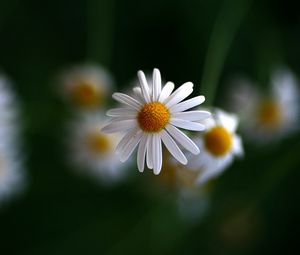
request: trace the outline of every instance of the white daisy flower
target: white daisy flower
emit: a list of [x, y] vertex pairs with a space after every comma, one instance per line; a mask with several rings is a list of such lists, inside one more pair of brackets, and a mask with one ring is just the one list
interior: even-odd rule
[[226, 113], [221, 110], [215, 110], [212, 117], [205, 121], [206, 130], [202, 135], [195, 139], [195, 143], [199, 146], [201, 153], [199, 156], [189, 155], [189, 163], [186, 168], [195, 170], [199, 173], [197, 180], [198, 185], [202, 185], [212, 178], [217, 176], [223, 172], [232, 162], [235, 156], [242, 156], [243, 154], [242, 139], [235, 133], [238, 125], [238, 119], [235, 115]]
[[261, 143], [271, 141], [275, 141], [287, 134], [295, 130], [299, 125], [299, 91], [296, 80], [292, 73], [286, 69], [281, 69], [274, 73], [271, 80], [271, 93], [268, 95], [264, 95], [251, 84], [248, 82], [240, 82], [233, 93], [233, 110], [237, 111], [241, 117], [241, 126], [248, 136], [255, 139]]
[[68, 143], [70, 151], [70, 160], [75, 168], [88, 174], [94, 177], [96, 176], [101, 181], [108, 184], [121, 179], [125, 176], [126, 172], [124, 171], [127, 165], [120, 162], [115, 152], [115, 148], [121, 137], [116, 134], [106, 134], [98, 131], [104, 126], [105, 115], [100, 112], [98, 113], [93, 112], [89, 113], [83, 113], [74, 121], [73, 121], [69, 127], [69, 132], [70, 134]]
[[171, 82], [167, 82], [165, 86], [162, 88], [160, 71], [154, 68], [153, 75], [153, 83], [149, 84], [143, 72], [139, 70], [138, 75], [140, 83], [140, 88], [134, 88], [135, 98], [129, 96], [121, 93], [114, 93], [113, 98], [123, 104], [124, 108], [118, 108], [110, 110], [106, 114], [113, 118], [110, 123], [101, 130], [104, 132], [110, 133], [119, 132], [127, 132], [118, 145], [116, 151], [120, 154], [120, 158], [122, 162], [126, 161], [130, 156], [138, 144], [137, 161], [138, 168], [141, 173], [144, 169], [145, 159], [149, 169], [153, 169], [155, 174], [159, 174], [162, 167], [162, 141], [168, 150], [181, 164], [187, 164], [187, 159], [177, 144], [178, 143], [184, 148], [194, 154], [200, 153], [199, 149], [189, 137], [176, 127], [188, 130], [201, 131], [205, 129], [205, 125], [195, 122], [208, 118], [211, 114], [206, 111], [185, 111], [203, 103], [205, 99], [204, 96], [198, 96], [183, 102], [181, 102], [193, 92], [193, 85], [190, 81], [184, 84], [173, 92], [175, 85]]
[[83, 65], [74, 67], [64, 73], [61, 78], [65, 97], [77, 106], [84, 108], [91, 108], [103, 105], [106, 100], [108, 94], [111, 92], [113, 85], [112, 79], [108, 72], [101, 67], [96, 65]]

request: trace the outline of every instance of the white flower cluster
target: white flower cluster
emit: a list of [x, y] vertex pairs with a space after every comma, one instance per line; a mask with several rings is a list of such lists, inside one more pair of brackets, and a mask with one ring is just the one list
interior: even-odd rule
[[245, 137], [249, 137], [249, 140], [254, 141], [259, 144], [268, 144], [275, 141], [278, 141], [289, 134], [299, 129], [300, 111], [299, 105], [300, 93], [297, 80], [291, 71], [286, 68], [281, 68], [274, 72], [271, 78], [271, 85], [268, 93], [263, 93], [251, 82], [246, 79], [241, 79], [235, 82], [233, 89], [231, 92], [231, 106], [233, 111], [237, 112], [241, 119], [241, 128], [245, 133]]
[[122, 164], [117, 158], [115, 152], [115, 148], [120, 139], [120, 135], [105, 134], [99, 130], [105, 125], [105, 117], [104, 112], [108, 97], [113, 88], [113, 80], [110, 74], [100, 66], [88, 64], [76, 66], [63, 72], [61, 82], [63, 95], [67, 102], [70, 102], [75, 114], [74, 118], [70, 120], [67, 126], [67, 136], [68, 158], [73, 169], [82, 174], [88, 175], [104, 184], [110, 184], [123, 179], [126, 174], [124, 170], [127, 164]]
[[[195, 177], [194, 184], [201, 185], [219, 174], [232, 162], [235, 155], [241, 155], [243, 151], [240, 137], [236, 135], [238, 120], [237, 116], [225, 112], [220, 110], [212, 110], [213, 114], [204, 109], [189, 110], [204, 102], [204, 96], [198, 96], [184, 101], [193, 91], [193, 84], [190, 82], [185, 83], [173, 92], [175, 86], [172, 82], [168, 82], [163, 86], [159, 69], [154, 69], [152, 79], [147, 79], [143, 72], [139, 70], [138, 75], [140, 86], [134, 88], [131, 96], [121, 93], [114, 93], [113, 98], [122, 104], [122, 108], [116, 108], [108, 111], [107, 115], [111, 117], [111, 121], [101, 130], [107, 133], [124, 132], [125, 134], [115, 150], [120, 156], [121, 161], [126, 161], [137, 147], [137, 164], [139, 171], [144, 172], [145, 162], [148, 168], [153, 170], [155, 174], [159, 174], [162, 168], [167, 172], [169, 167], [175, 168], [175, 175], [180, 179], [182, 169], [187, 172], [191, 169], [196, 173], [192, 175]], [[163, 145], [177, 161], [170, 160], [171, 164], [166, 164], [168, 158], [163, 158]], [[185, 132], [179, 130], [179, 128], [191, 131], [203, 131], [197, 132], [189, 138]], [[186, 150], [186, 155], [182, 152]]]

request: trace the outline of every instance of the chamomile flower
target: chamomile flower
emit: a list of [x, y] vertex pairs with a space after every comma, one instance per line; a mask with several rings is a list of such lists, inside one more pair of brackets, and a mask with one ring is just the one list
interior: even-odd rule
[[162, 89], [160, 70], [154, 68], [153, 75], [153, 83], [148, 83], [144, 73], [139, 70], [138, 75], [140, 83], [140, 87], [134, 89], [135, 97], [120, 93], [114, 93], [112, 97], [124, 106], [121, 108], [112, 109], [107, 112], [108, 116], [112, 117], [111, 122], [102, 129], [103, 132], [111, 133], [118, 132], [127, 132], [118, 145], [116, 151], [120, 154], [120, 158], [122, 162], [126, 161], [138, 145], [137, 159], [138, 171], [143, 172], [146, 158], [146, 163], [149, 169], [153, 169], [154, 174], [159, 174], [162, 167], [162, 142], [168, 150], [180, 163], [187, 164], [187, 159], [177, 144], [177, 143], [192, 153], [196, 154], [200, 153], [199, 149], [191, 139], [177, 128], [196, 131], [203, 131], [205, 126], [195, 121], [200, 121], [209, 117], [210, 113], [206, 111], [185, 111], [203, 103], [205, 99], [204, 96], [198, 96], [183, 102], [181, 102], [193, 92], [193, 85], [190, 81], [184, 84], [173, 92], [175, 86], [172, 82], [168, 82]]
[[84, 65], [74, 67], [62, 75], [62, 83], [64, 90], [65, 97], [75, 105], [81, 108], [93, 108], [104, 104], [108, 95], [112, 89], [112, 79], [106, 70], [99, 66], [95, 65]]
[[101, 113], [89, 112], [91, 113], [83, 113], [79, 115], [77, 119], [72, 122], [69, 128], [70, 135], [68, 143], [69, 145], [70, 160], [76, 169], [83, 171], [87, 174], [97, 178], [104, 183], [111, 183], [120, 179], [125, 176], [125, 169], [127, 165], [121, 163], [116, 155], [114, 150], [121, 137], [116, 134], [106, 134], [99, 131], [104, 124], [105, 115]]
[[271, 141], [275, 141], [287, 134], [295, 130], [299, 123], [299, 91], [296, 80], [292, 73], [286, 69], [282, 69], [275, 72], [271, 78], [271, 90], [269, 94], [263, 94], [250, 83], [246, 81], [238, 83], [233, 94], [233, 110], [237, 111], [241, 117], [241, 126], [247, 135], [247, 136], [256, 140], [262, 143]]
[[223, 172], [232, 162], [235, 156], [243, 156], [242, 139], [235, 133], [238, 125], [238, 120], [237, 116], [225, 112], [221, 110], [215, 110], [212, 117], [204, 121], [206, 128], [205, 132], [194, 141], [199, 146], [201, 153], [199, 156], [189, 155], [189, 164], [185, 167], [195, 170], [198, 174], [197, 181], [198, 185], [202, 185], [212, 178], [217, 176]]

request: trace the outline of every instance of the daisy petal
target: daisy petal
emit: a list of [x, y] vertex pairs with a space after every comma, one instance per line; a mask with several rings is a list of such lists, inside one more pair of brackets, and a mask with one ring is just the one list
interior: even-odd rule
[[124, 116], [112, 117], [111, 118], [111, 122], [115, 122], [127, 120], [136, 120], [136, 116], [128, 116], [124, 115], [126, 116], [122, 115]]
[[185, 156], [179, 148], [175, 142], [169, 134], [164, 130], [163, 130], [159, 133], [161, 134], [161, 138], [164, 144], [170, 153], [182, 164], [187, 164], [187, 160]]
[[123, 137], [118, 144], [115, 150], [118, 155], [121, 151], [123, 151], [125, 147], [129, 142], [132, 137], [136, 135], [137, 131], [137, 129], [135, 128], [131, 130], [125, 135]]
[[198, 183], [196, 184], [202, 185], [208, 181], [209, 180], [220, 175], [228, 166], [232, 162], [233, 158], [232, 154], [228, 154], [222, 159], [222, 163], [220, 162], [216, 162], [211, 159], [209, 159], [213, 161], [209, 162], [214, 166], [211, 168], [207, 168], [203, 173], [199, 175], [199, 177], [196, 182]]
[[196, 97], [195, 97], [185, 101], [178, 104], [176, 104], [169, 108], [172, 113], [181, 112], [194, 107], [201, 104], [205, 101], [205, 97], [203, 96], [198, 96]]
[[153, 144], [152, 142], [153, 136], [152, 134], [148, 134], [147, 141], [147, 151], [146, 160], [147, 166], [149, 169], [153, 169], [153, 153], [152, 144]]
[[196, 155], [200, 153], [200, 151], [196, 144], [186, 135], [181, 131], [175, 127], [171, 125], [168, 125], [166, 128], [167, 130], [174, 139], [186, 149], [192, 153]]
[[172, 114], [173, 117], [177, 119], [181, 119], [191, 121], [200, 121], [204, 119], [206, 119], [212, 115], [207, 111], [190, 111], [188, 112], [180, 112]]
[[135, 97], [136, 97], [139, 102], [141, 102], [146, 103], [146, 102], [142, 94], [142, 91], [140, 87], [135, 87], [134, 89], [133, 87], [133, 92]]
[[171, 107], [176, 104], [180, 102], [190, 95], [193, 91], [193, 83], [189, 82], [186, 82], [181, 86], [172, 94], [166, 99], [164, 103], [165, 103], [167, 107]]
[[174, 90], [175, 86], [173, 82], [167, 82], [165, 86], [163, 88], [160, 95], [158, 100], [159, 102], [163, 102], [169, 97], [173, 90]]
[[233, 138], [233, 149], [234, 153], [238, 156], [243, 156], [244, 154], [244, 153], [241, 137], [240, 137], [237, 135], [236, 134]]
[[139, 143], [142, 136], [143, 132], [139, 130], [136, 134], [136, 135], [132, 137], [130, 141], [128, 143], [124, 150], [121, 152], [120, 157], [121, 162], [125, 162], [130, 156], [131, 155], [138, 144]]
[[152, 99], [153, 101], [157, 101], [161, 92], [161, 76], [160, 72], [156, 67], [153, 72], [153, 92]]
[[150, 95], [149, 86], [146, 79], [145, 75], [143, 71], [138, 71], [138, 73], [137, 73], [141, 88], [143, 96], [144, 97], [146, 102], [148, 103], [152, 100], [150, 100]]
[[162, 153], [161, 140], [159, 134], [155, 133], [153, 136], [153, 141], [152, 139], [153, 145], [153, 168], [154, 174], [158, 175], [160, 173], [162, 166]]
[[180, 119], [176, 119], [174, 118], [170, 120], [170, 123], [175, 126], [181, 128], [194, 131], [201, 131], [205, 130], [205, 126], [202, 124], [193, 122]]
[[111, 109], [107, 111], [106, 115], [112, 117], [121, 117], [125, 115], [126, 116], [131, 117], [135, 117], [137, 115], [137, 111], [131, 109], [123, 108], [113, 108], [115, 109]]
[[135, 119], [131, 119], [129, 120], [115, 121], [110, 123], [102, 128], [101, 131], [105, 133], [113, 133], [123, 131], [125, 131], [132, 128], [136, 127], [137, 124]]
[[141, 107], [142, 106], [140, 102], [139, 102], [135, 99], [125, 94], [121, 93], [114, 93], [112, 96], [113, 98], [119, 102], [128, 106], [131, 108], [136, 109], [134, 110], [139, 110]]
[[216, 113], [215, 113], [219, 121], [222, 126], [226, 127], [226, 130], [227, 128], [229, 132], [234, 133], [236, 131], [238, 124], [238, 119], [237, 115], [233, 114], [225, 113], [224, 111], [220, 110], [216, 110]]
[[143, 134], [142, 138], [141, 138], [138, 150], [137, 156], [137, 160], [138, 170], [141, 172], [145, 171], [144, 170], [145, 158], [146, 154], [147, 142], [147, 135], [145, 134]]

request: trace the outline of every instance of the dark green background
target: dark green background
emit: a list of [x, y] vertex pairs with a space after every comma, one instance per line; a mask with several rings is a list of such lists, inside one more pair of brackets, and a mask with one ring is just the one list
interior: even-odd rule
[[[287, 254], [299, 247], [299, 182], [300, 178], [299, 165], [300, 146], [299, 133], [292, 135], [277, 145], [262, 148], [245, 144], [246, 156], [244, 160], [235, 162], [218, 181], [212, 196], [212, 204], [203, 221], [188, 223], [181, 219], [176, 209], [174, 191], [161, 188], [155, 184], [151, 173], [139, 174], [135, 166], [131, 171], [132, 178], [116, 187], [102, 187], [92, 180], [75, 176], [67, 166], [63, 141], [66, 135], [64, 125], [72, 114], [55, 93], [55, 75], [69, 64], [91, 62], [100, 63], [108, 68], [114, 76], [118, 89], [122, 89], [134, 76], [138, 69], [149, 70], [157, 66], [165, 79], [174, 81], [178, 85], [188, 80], [193, 81], [199, 90], [213, 26], [222, 6], [227, 6], [231, 16], [238, 15], [240, 1], [230, 0], [225, 1], [169, 0], [140, 1], [136, 0], [118, 1], [74, 1], [0, 0], [0, 68], [14, 81], [14, 88], [21, 102], [22, 113], [25, 163], [28, 174], [28, 187], [25, 193], [0, 208], [0, 254], [44, 255], [75, 254]], [[216, 106], [226, 106], [225, 97], [228, 81], [232, 75], [242, 73], [255, 80], [265, 89], [268, 85], [268, 78], [273, 67], [282, 63], [287, 64], [296, 74], [300, 74], [300, 16], [297, 1], [246, 1], [248, 6], [235, 35], [222, 68], [216, 102]], [[228, 240], [222, 235], [224, 227], [230, 232]]]

